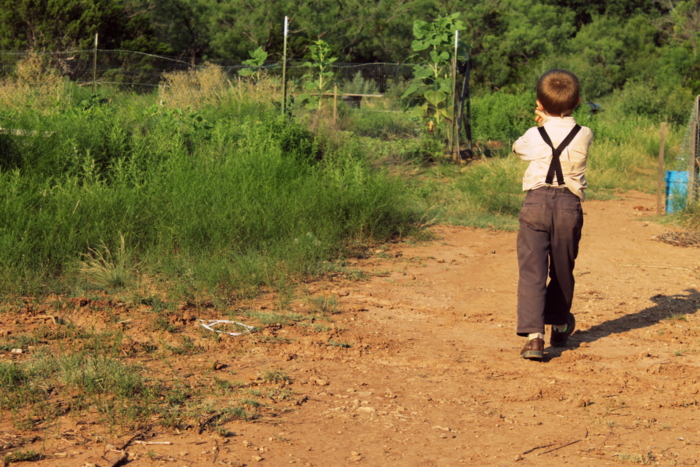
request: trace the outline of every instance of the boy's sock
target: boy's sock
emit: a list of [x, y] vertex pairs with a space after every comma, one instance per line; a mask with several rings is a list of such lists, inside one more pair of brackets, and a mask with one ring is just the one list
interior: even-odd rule
[[567, 324], [559, 325], [552, 325], [552, 329], [557, 332], [563, 333], [567, 331], [568, 329], [568, 322]]
[[532, 340], [536, 338], [544, 339], [544, 334], [540, 333], [532, 333], [528, 334], [528, 340]]

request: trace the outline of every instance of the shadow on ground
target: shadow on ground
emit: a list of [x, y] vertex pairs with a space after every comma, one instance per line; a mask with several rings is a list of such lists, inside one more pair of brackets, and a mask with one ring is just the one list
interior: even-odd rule
[[547, 349], [550, 359], [558, 357], [564, 352], [573, 348], [577, 348], [583, 343], [591, 343], [614, 334], [622, 333], [636, 329], [652, 326], [671, 317], [679, 317], [694, 314], [700, 309], [700, 292], [694, 289], [687, 289], [685, 294], [665, 295], [658, 294], [650, 298], [655, 305], [631, 314], [598, 324], [585, 331], [576, 331], [569, 339], [567, 347], [563, 348], [555, 348], [551, 347]]

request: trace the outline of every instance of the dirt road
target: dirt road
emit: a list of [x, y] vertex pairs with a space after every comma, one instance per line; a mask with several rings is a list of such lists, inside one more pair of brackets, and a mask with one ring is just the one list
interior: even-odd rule
[[[254, 421], [232, 421], [225, 427], [236, 435], [225, 438], [209, 432], [153, 430], [147, 441], [173, 444], [128, 445], [129, 465], [287, 465], [336, 466], [569, 465], [591, 466], [636, 463], [659, 465], [695, 465], [700, 463], [700, 357], [700, 248], [681, 248], [651, 239], [670, 227], [646, 221], [655, 207], [655, 197], [631, 192], [614, 201], [586, 201], [584, 231], [576, 270], [577, 286], [574, 307], [579, 326], [566, 349], [547, 348], [546, 362], [534, 362], [517, 358], [523, 340], [514, 334], [517, 272], [515, 233], [442, 226], [432, 228], [437, 240], [418, 244], [394, 243], [351, 265], [370, 274], [367, 281], [342, 280], [307, 284], [308, 296], [337, 296], [338, 308], [332, 329], [311, 335], [291, 326], [265, 328], [268, 343], [239, 347], [237, 353], [227, 353], [225, 344], [214, 353], [240, 376], [275, 367], [289, 376], [293, 400], [276, 402], [277, 413]], [[104, 458], [108, 442], [118, 445], [129, 437], [125, 433], [120, 440], [100, 441], [69, 448], [44, 440], [45, 453], [62, 451], [63, 458], [48, 458], [30, 465], [109, 465]], [[182, 372], [202, 369], [201, 358], [182, 362]]]

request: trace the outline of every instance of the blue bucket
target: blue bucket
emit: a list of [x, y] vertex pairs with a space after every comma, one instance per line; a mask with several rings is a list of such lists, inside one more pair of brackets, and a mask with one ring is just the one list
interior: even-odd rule
[[666, 212], [671, 213], [685, 209], [688, 190], [688, 171], [666, 171], [665, 181], [666, 183]]

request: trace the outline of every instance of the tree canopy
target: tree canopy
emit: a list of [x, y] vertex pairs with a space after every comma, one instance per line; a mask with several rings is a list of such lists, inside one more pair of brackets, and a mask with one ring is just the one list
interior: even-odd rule
[[250, 52], [261, 46], [272, 61], [281, 58], [283, 20], [286, 15], [290, 20], [288, 52], [292, 59], [303, 59], [316, 41], [323, 40], [330, 46], [334, 56], [344, 62], [404, 61], [410, 56], [414, 20], [432, 21], [438, 16], [458, 13], [466, 27], [460, 38], [469, 45], [476, 84], [493, 89], [508, 89], [530, 84], [547, 67], [566, 67], [580, 75], [586, 96], [596, 97], [624, 87], [629, 81], [650, 82], [660, 86], [681, 86], [700, 93], [700, 5], [692, 0], [286, 0], [0, 0], [0, 46], [4, 51], [33, 50], [57, 50], [91, 47], [95, 33], [100, 33], [100, 48], [119, 48], [171, 55], [194, 64], [209, 60], [247, 60]]

